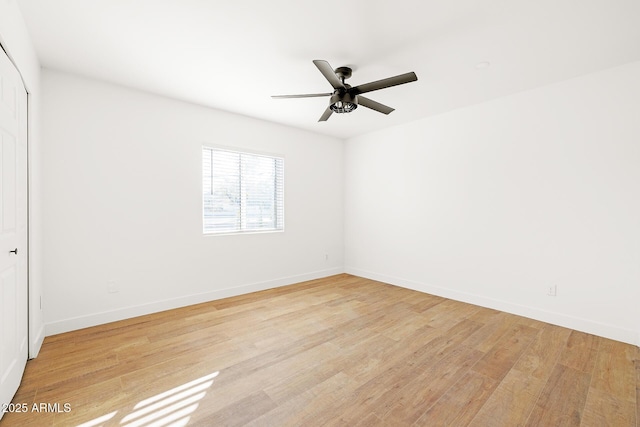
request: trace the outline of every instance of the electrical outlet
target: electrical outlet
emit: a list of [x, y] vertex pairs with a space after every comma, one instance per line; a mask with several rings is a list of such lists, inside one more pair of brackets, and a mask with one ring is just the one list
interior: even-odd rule
[[550, 296], [557, 296], [557, 285], [553, 285], [548, 287], [547, 295]]
[[119, 290], [114, 280], [111, 280], [107, 282], [107, 292], [110, 293], [115, 293], [119, 292]]
[[325, 262], [329, 260], [329, 255], [327, 254], [325, 254]]

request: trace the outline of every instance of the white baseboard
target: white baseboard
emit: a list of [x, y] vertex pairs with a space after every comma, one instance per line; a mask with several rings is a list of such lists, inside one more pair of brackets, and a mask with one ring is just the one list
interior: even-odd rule
[[36, 358], [39, 352], [44, 340], [45, 336], [44, 331], [45, 333], [45, 325], [43, 324], [37, 332], [34, 337], [30, 337], [29, 350], [29, 359]]
[[153, 313], [225, 298], [302, 282], [344, 273], [344, 268], [335, 268], [275, 279], [262, 282], [248, 284], [231, 288], [226, 288], [204, 293], [189, 295], [167, 300], [156, 301], [141, 305], [127, 307], [119, 309], [66, 319], [45, 324], [46, 337], [48, 336], [94, 326]]
[[640, 338], [639, 331], [621, 328], [614, 325], [597, 322], [560, 313], [526, 306], [506, 301], [486, 297], [479, 295], [426, 284], [351, 267], [345, 267], [345, 273], [383, 282], [402, 287], [463, 302], [494, 309], [568, 328], [635, 345], [640, 346]]

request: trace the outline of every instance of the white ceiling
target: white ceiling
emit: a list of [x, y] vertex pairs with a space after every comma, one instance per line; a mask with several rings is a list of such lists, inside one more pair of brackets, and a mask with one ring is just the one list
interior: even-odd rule
[[[640, 59], [640, 0], [321, 0], [235, 0], [16, 0], [22, 11], [43, 67], [79, 74], [162, 95], [333, 136], [346, 138]], [[370, 93], [366, 96], [397, 109], [387, 116], [362, 107], [350, 114], [333, 114], [327, 123], [316, 122], [328, 104], [328, 98], [273, 100], [269, 95], [331, 92], [331, 87], [311, 61], [315, 59], [326, 59], [334, 68], [346, 65], [355, 69], [349, 84], [355, 85], [412, 71], [418, 75], [419, 81]], [[492, 65], [478, 70], [476, 64], [487, 61]]]

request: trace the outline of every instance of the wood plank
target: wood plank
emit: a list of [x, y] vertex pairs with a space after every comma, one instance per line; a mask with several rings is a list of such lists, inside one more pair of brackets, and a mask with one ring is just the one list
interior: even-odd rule
[[[344, 359], [340, 369], [351, 378], [360, 384], [367, 382], [383, 371], [407, 358], [404, 350], [408, 350], [409, 345], [404, 343], [398, 343], [383, 335], [378, 334], [363, 341], [356, 346], [348, 348], [341, 347], [342, 353], [350, 360]], [[420, 346], [421, 342], [417, 340], [413, 345]]]
[[516, 324], [513, 328], [500, 339], [492, 349], [488, 351], [485, 355], [473, 368], [474, 371], [499, 381], [502, 380], [522, 354], [529, 346], [531, 342], [538, 332], [537, 330], [529, 327]]
[[432, 420], [438, 420], [438, 424], [459, 426], [462, 425], [468, 425], [495, 389], [499, 382], [493, 379], [477, 373], [473, 371], [469, 371], [458, 381], [433, 405], [419, 418], [416, 424], [423, 425], [429, 425]]
[[371, 413], [357, 423], [354, 427], [373, 427], [378, 426], [383, 427], [387, 426], [387, 424], [375, 414]]
[[571, 330], [546, 324], [542, 326], [534, 341], [525, 351], [504, 378], [495, 391], [469, 425], [481, 427], [491, 424], [509, 426], [524, 425], [533, 408], [535, 403], [552, 371], [560, 354], [564, 349]]
[[437, 328], [446, 327], [467, 318], [481, 309], [479, 307], [452, 300], [448, 300], [436, 305], [422, 313], [426, 318], [428, 325]]
[[242, 426], [277, 407], [277, 405], [271, 400], [267, 394], [262, 391], [257, 391], [220, 410], [205, 416], [195, 415], [189, 418], [193, 424], [197, 424], [211, 426]]
[[502, 312], [487, 308], [482, 307], [470, 316], [469, 319], [480, 323], [485, 324], [495, 323], [496, 317]]
[[605, 392], [615, 397], [633, 402], [636, 401], [634, 381], [636, 374], [634, 360], [635, 352], [633, 348], [627, 345], [607, 339], [602, 338], [600, 346], [591, 385], [593, 389]]
[[418, 313], [422, 313], [434, 306], [446, 301], [446, 299], [441, 297], [422, 293], [416, 292], [414, 298], [410, 301], [411, 305], [411, 310], [415, 311]]
[[41, 403], [51, 403], [60, 402], [61, 404], [68, 403], [70, 406], [70, 412], [66, 412], [55, 413], [55, 424], [60, 425], [76, 425], [81, 423], [85, 420], [92, 419], [102, 416], [107, 413], [112, 412], [110, 408], [117, 407], [128, 406], [132, 399], [130, 395], [123, 393], [118, 377], [102, 382], [84, 386], [75, 390], [66, 392], [63, 400], [58, 400], [60, 395], [58, 391], [53, 389], [38, 391], [36, 398], [36, 402]]
[[[276, 403], [282, 403], [312, 388], [316, 385], [337, 374], [339, 371], [335, 364], [345, 357], [333, 343], [327, 343], [283, 361], [278, 368], [270, 370], [274, 373], [266, 379], [267, 383], [263, 388], [266, 394]], [[325, 361], [320, 363], [310, 364], [310, 360]]]
[[[54, 422], [56, 414], [52, 412], [35, 413], [29, 409], [29, 412], [23, 413], [11, 412], [5, 413], [5, 414], [0, 422], [1, 427], [8, 426], [33, 427], [54, 426]], [[31, 408], [30, 404], [27, 408]]]
[[581, 423], [581, 427], [636, 427], [636, 421], [634, 403], [628, 400], [620, 398], [605, 392], [592, 388], [589, 392], [585, 406], [584, 415]]
[[469, 425], [474, 427], [499, 426], [524, 426], [544, 386], [546, 381], [516, 370], [513, 370], [508, 373], [472, 420]]
[[[319, 383], [314, 387], [303, 392], [250, 422], [247, 426], [256, 427], [272, 426], [276, 427], [287, 426], [328, 425], [332, 422], [335, 416], [334, 408], [341, 404], [341, 397], [355, 389], [356, 383], [348, 376], [340, 372], [335, 375]], [[340, 389], [340, 393], [335, 392]]]
[[554, 366], [565, 347], [572, 330], [547, 324], [542, 327], [539, 334], [530, 347], [523, 353], [521, 357], [514, 366], [514, 369], [519, 371], [527, 375], [546, 380], [552, 371]]
[[582, 332], [576, 331], [572, 331], [568, 339], [566, 346], [566, 351], [563, 351], [559, 362], [565, 366], [587, 373], [591, 373], [595, 365], [601, 338]]
[[[501, 312], [494, 316], [492, 322], [484, 323], [483, 321], [483, 326], [466, 341], [465, 345], [473, 347], [483, 352], [487, 352], [498, 343], [501, 338], [510, 330], [517, 320], [516, 317], [504, 312]], [[475, 318], [472, 315], [470, 319]]]
[[589, 374], [558, 364], [555, 368], [546, 384], [527, 421], [526, 426], [555, 426], [559, 427], [580, 425], [591, 378]]
[[387, 398], [372, 405], [375, 413], [380, 415], [387, 425], [405, 425], [415, 423], [447, 390], [464, 377], [471, 367], [479, 360], [482, 355], [479, 351], [462, 347], [456, 347], [444, 358], [419, 375], [412, 381], [408, 382], [401, 388], [400, 392], [392, 393], [388, 391], [383, 395]]

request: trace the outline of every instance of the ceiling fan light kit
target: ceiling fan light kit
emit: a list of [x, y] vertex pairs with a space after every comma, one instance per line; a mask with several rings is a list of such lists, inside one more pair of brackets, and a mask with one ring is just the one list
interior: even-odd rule
[[368, 83], [353, 87], [345, 83], [345, 79], [351, 78], [352, 73], [352, 69], [348, 67], [339, 67], [334, 70], [327, 61], [321, 60], [312, 61], [335, 90], [331, 93], [295, 95], [283, 95], [271, 96], [276, 99], [299, 98], [330, 96], [330, 104], [320, 118], [319, 121], [326, 121], [334, 112], [339, 113], [348, 113], [353, 111], [360, 105], [385, 114], [391, 113], [395, 109], [359, 95], [365, 93], [411, 82], [418, 80], [416, 74], [412, 72]]
[[347, 93], [343, 94], [345, 95], [335, 94], [331, 96], [330, 104], [330, 108], [333, 112], [338, 113], [349, 113], [357, 108], [357, 97], [354, 97]]

